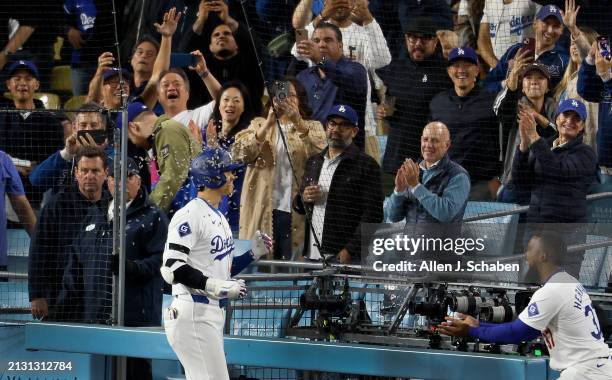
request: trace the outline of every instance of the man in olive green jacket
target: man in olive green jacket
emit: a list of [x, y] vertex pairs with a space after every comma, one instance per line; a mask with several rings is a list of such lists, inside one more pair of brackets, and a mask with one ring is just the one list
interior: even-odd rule
[[[202, 152], [201, 144], [192, 137], [189, 129], [165, 115], [158, 117], [143, 104], [135, 102], [128, 105], [128, 123], [130, 140], [136, 145], [148, 150], [151, 161], [152, 183], [157, 176], [157, 181], [150, 196], [153, 203], [170, 215], [191, 199], [190, 194], [198, 192], [188, 180], [188, 173], [191, 161]], [[152, 165], [156, 163], [156, 168]]]

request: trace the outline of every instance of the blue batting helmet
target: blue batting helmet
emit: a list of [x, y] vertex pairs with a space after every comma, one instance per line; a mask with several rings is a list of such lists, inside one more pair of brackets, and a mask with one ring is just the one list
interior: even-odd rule
[[226, 150], [219, 148], [210, 148], [206, 147], [201, 154], [192, 161], [190, 169], [190, 177], [196, 187], [200, 188], [204, 187], [214, 189], [222, 187], [226, 182], [225, 172], [235, 170], [243, 166], [242, 164], [233, 162], [231, 156]]

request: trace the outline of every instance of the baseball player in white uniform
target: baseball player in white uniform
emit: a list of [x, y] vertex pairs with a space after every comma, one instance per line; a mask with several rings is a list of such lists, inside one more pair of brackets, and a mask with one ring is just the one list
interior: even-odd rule
[[502, 344], [516, 344], [534, 339], [541, 334], [548, 348], [550, 356], [550, 367], [561, 372], [560, 380], [612, 380], [612, 352], [606, 343], [599, 321], [589, 296], [583, 286], [573, 277], [559, 267], [568, 249], [559, 235], [545, 232], [533, 236], [529, 242], [525, 255], [526, 261], [537, 270], [541, 282], [543, 286], [534, 293], [529, 304], [513, 322], [501, 324], [491, 324], [479, 323], [475, 318], [465, 315], [454, 318], [449, 317], [439, 327], [441, 333], [457, 336], [471, 336], [485, 342], [494, 342]]
[[230, 279], [253, 261], [268, 253], [272, 243], [268, 236], [257, 231], [250, 250], [239, 256], [234, 256], [234, 244], [231, 230], [226, 219], [217, 208], [222, 197], [233, 192], [233, 171], [240, 166], [232, 162], [229, 153], [219, 148], [207, 148], [191, 163], [190, 174], [199, 191], [198, 197], [179, 210], [173, 217], [170, 223], [161, 272], [164, 280], [172, 285], [173, 303], [164, 311], [164, 323], [167, 339], [183, 366], [188, 380], [220, 380], [229, 379], [223, 346], [222, 334], [225, 318], [225, 307], [229, 300], [245, 297], [247, 291], [244, 281]]

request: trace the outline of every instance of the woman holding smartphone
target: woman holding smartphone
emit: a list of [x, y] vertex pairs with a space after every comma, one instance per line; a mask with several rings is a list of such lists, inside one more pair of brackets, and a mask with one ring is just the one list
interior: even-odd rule
[[311, 113], [304, 88], [295, 78], [288, 78], [284, 81], [276, 83], [272, 92], [274, 98], [266, 104], [267, 116], [254, 119], [248, 128], [237, 135], [233, 148], [234, 158], [247, 164], [245, 180], [240, 203], [247, 205], [257, 205], [249, 208], [243, 207], [240, 214], [240, 223], [239, 238], [243, 240], [258, 230], [273, 235], [273, 253], [275, 259], [292, 259], [301, 249], [304, 238], [304, 217], [292, 211], [291, 201], [298, 192], [300, 186], [296, 179], [302, 178], [306, 161], [310, 156], [320, 152], [326, 145], [325, 132], [320, 122], [310, 119]]

